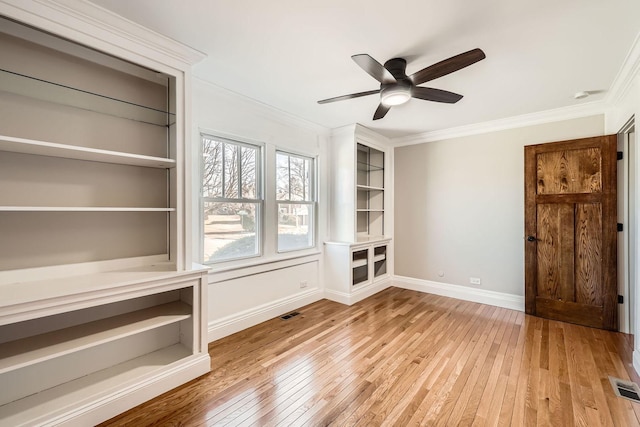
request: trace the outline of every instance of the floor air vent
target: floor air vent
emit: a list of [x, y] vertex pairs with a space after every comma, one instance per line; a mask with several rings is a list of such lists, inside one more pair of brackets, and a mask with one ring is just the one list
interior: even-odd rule
[[280, 317], [281, 319], [286, 320], [287, 320], [300, 314], [299, 312], [294, 312], [287, 314]]
[[614, 390], [614, 393], [618, 396], [640, 403], [640, 389], [636, 383], [609, 376], [610, 381]]

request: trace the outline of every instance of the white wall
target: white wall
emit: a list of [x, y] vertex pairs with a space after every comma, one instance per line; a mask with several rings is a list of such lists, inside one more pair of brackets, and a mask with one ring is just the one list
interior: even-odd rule
[[[275, 228], [277, 223], [277, 213], [275, 208], [265, 211], [264, 226], [264, 256], [250, 260], [214, 265], [209, 275], [209, 339], [214, 340], [316, 301], [323, 297], [322, 282], [322, 243], [327, 237], [327, 211], [326, 206], [327, 176], [326, 151], [329, 133], [326, 129], [299, 119], [252, 100], [200, 80], [194, 80], [193, 93], [192, 166], [191, 179], [196, 189], [199, 181], [199, 145], [201, 132], [265, 144], [265, 198], [273, 198], [275, 175], [273, 164], [276, 149], [283, 149], [306, 155], [317, 156], [319, 181], [318, 196], [317, 249], [286, 254], [276, 254]], [[192, 201], [194, 231], [199, 229], [197, 190]], [[195, 239], [192, 250], [194, 261], [198, 262], [200, 239]], [[300, 288], [300, 281], [307, 281], [307, 288]]]
[[[464, 293], [483, 293], [491, 298], [478, 301], [494, 303], [501, 298], [511, 299], [511, 303], [502, 305], [512, 307], [524, 294], [524, 145], [604, 135], [604, 115], [588, 117], [406, 146], [395, 148], [394, 182], [395, 212], [395, 276], [414, 288], [432, 291], [450, 289], [448, 295], [466, 298]], [[479, 277], [483, 283], [479, 286], [470, 285], [470, 277]]]

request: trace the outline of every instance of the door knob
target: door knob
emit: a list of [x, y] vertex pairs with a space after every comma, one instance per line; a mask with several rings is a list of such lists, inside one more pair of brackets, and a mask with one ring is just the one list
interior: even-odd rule
[[532, 242], [536, 241], [537, 239], [533, 236], [528, 236], [527, 239], [527, 241]]

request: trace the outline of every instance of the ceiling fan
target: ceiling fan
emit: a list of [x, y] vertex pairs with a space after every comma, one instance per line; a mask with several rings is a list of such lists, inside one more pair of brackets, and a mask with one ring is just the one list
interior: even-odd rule
[[446, 103], [456, 103], [464, 96], [451, 92], [439, 89], [417, 86], [419, 85], [459, 70], [480, 61], [486, 57], [482, 49], [476, 48], [444, 60], [423, 69], [409, 76], [405, 74], [406, 60], [402, 58], [389, 59], [383, 66], [368, 54], [358, 54], [351, 57], [360, 67], [380, 83], [380, 89], [335, 97], [318, 101], [319, 104], [323, 104], [338, 101], [376, 94], [380, 93], [380, 103], [372, 119], [377, 120], [383, 118], [392, 106], [403, 104], [413, 97], [425, 100]]

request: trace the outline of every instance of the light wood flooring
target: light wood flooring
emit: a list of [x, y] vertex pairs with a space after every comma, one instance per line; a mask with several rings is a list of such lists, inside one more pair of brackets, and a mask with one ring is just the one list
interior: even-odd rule
[[503, 426], [640, 426], [640, 405], [615, 396], [608, 380], [608, 375], [638, 381], [630, 366], [631, 349], [626, 335], [533, 317], [520, 312], [396, 288], [390, 288], [350, 307], [324, 300], [299, 309], [301, 314], [288, 320], [274, 319], [210, 344], [212, 372], [107, 422], [104, 426], [199, 426], [203, 425], [256, 426], [377, 426], [381, 425], [414, 426], [498, 425]]

